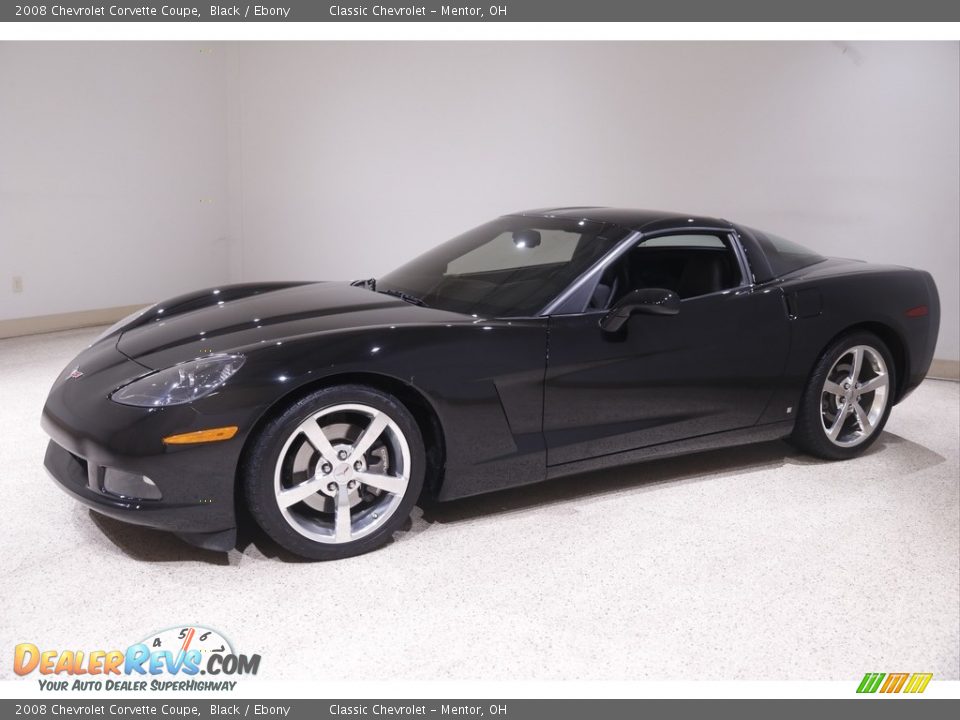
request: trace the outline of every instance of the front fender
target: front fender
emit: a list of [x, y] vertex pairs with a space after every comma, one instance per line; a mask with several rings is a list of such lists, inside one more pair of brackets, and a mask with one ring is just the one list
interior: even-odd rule
[[445, 499], [541, 480], [545, 478], [545, 455], [542, 432], [542, 399], [547, 335], [546, 322], [535, 320], [404, 327], [392, 326], [334, 331], [284, 339], [283, 343], [236, 348], [247, 356], [247, 362], [223, 391], [196, 403], [196, 410], [209, 417], [242, 417], [240, 434], [244, 436], [281, 402], [342, 378], [352, 381], [357, 376], [385, 377], [411, 387], [428, 401], [444, 429], [446, 466], [442, 495]]

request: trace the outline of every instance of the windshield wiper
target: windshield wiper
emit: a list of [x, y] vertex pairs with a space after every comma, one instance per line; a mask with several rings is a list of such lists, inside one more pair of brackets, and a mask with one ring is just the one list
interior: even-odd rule
[[426, 306], [426, 303], [421, 299], [417, 297], [398, 290], [383, 289], [381, 290], [376, 290], [376, 292], [396, 297], [408, 303], [419, 306]]

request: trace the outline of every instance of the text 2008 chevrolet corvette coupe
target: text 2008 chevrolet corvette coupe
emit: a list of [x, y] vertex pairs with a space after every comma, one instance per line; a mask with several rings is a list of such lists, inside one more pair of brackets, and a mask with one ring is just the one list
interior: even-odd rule
[[242, 502], [265, 532], [295, 554], [318, 559], [348, 557], [382, 545], [402, 525], [421, 493], [452, 499], [612, 465], [718, 447], [789, 437], [796, 445], [821, 458], [846, 459], [862, 453], [879, 435], [893, 406], [919, 385], [931, 362], [939, 326], [939, 299], [928, 272], [823, 257], [792, 242], [723, 220], [666, 213], [590, 207], [538, 209], [501, 217], [447, 242], [381, 278], [354, 282], [252, 283], [205, 290], [159, 303], [109, 329], [69, 365], [55, 382], [43, 412], [43, 426], [51, 437], [44, 464], [65, 490], [104, 515], [171, 531], [203, 547], [226, 549], [236, 544], [236, 504]]

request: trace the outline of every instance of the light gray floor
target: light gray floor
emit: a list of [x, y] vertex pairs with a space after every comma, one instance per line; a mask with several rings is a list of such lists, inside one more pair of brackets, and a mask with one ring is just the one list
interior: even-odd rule
[[[47, 478], [41, 465], [46, 440], [37, 423], [51, 380], [96, 332], [87, 330], [0, 341], [0, 462], [4, 527], [0, 573], [0, 649], [27, 641], [49, 648], [121, 648], [157, 629], [191, 622], [220, 629], [240, 651], [264, 656], [260, 677], [332, 679], [858, 679], [867, 671], [926, 671], [942, 679], [960, 678], [960, 501], [958, 497], [958, 384], [929, 380], [894, 412], [884, 435], [867, 457], [844, 463], [820, 463], [778, 443], [721, 451], [589, 475], [416, 512], [411, 529], [380, 551], [352, 560], [322, 564], [299, 563], [258, 536], [242, 550], [221, 554], [194, 549], [168, 535], [99, 517], [70, 499]], [[0, 677], [11, 677], [11, 665], [3, 662]]]

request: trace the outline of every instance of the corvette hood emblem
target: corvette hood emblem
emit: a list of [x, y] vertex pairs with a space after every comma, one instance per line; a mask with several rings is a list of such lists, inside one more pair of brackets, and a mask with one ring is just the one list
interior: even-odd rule
[[70, 373], [68, 377], [72, 379], [76, 379], [82, 376], [84, 373], [77, 367]]

